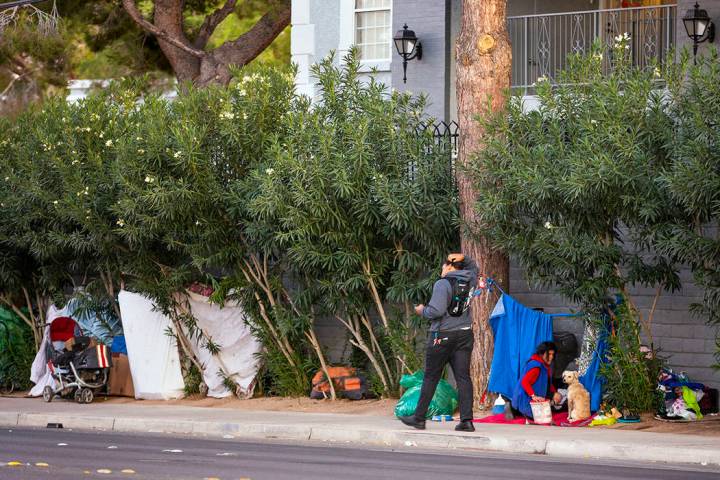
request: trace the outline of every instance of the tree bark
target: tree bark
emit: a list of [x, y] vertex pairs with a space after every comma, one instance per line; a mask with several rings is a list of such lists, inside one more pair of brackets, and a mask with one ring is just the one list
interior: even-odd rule
[[[506, 0], [463, 0], [461, 30], [456, 44], [458, 111], [460, 132], [458, 158], [458, 183], [463, 230], [461, 236], [462, 251], [477, 260], [481, 274], [496, 281], [503, 289], [507, 289], [509, 278], [509, 262], [504, 254], [492, 248], [487, 238], [476, 235], [477, 216], [475, 210], [479, 197], [472, 180], [466, 171], [473, 161], [474, 155], [483, 148], [485, 132], [476, 117], [489, 111], [497, 111], [504, 108], [505, 91], [510, 88], [511, 68], [511, 49], [506, 24]], [[475, 407], [482, 407], [482, 400], [486, 391], [493, 350], [493, 339], [488, 320], [496, 299], [492, 292], [486, 290], [473, 305], [472, 316], [475, 341], [471, 362]]]
[[227, 0], [224, 5], [206, 17], [195, 39], [191, 41], [185, 33], [183, 19], [183, 0], [155, 0], [153, 22], [142, 16], [134, 0], [122, 0], [123, 6], [133, 20], [148, 33], [157, 37], [161, 49], [171, 65], [179, 82], [191, 82], [198, 86], [202, 87], [212, 84], [227, 84], [231, 79], [230, 67], [234, 66], [241, 67], [253, 60], [268, 47], [290, 22], [291, 0], [277, 0], [269, 2], [268, 12], [246, 33], [209, 51], [205, 50], [208, 41], [215, 29], [235, 8], [237, 0]]

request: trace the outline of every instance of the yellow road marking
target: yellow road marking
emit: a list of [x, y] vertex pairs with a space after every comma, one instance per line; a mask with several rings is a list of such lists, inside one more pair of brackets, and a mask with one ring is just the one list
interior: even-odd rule
[[95, 472], [102, 474], [110, 474], [113, 472], [109, 469], [99, 469]]
[[134, 470], [130, 469], [125, 469], [121, 470], [121, 473], [128, 474], [135, 474], [136, 472]]
[[13, 467], [17, 466], [21, 466], [25, 465], [21, 462], [17, 461], [11, 461], [7, 463], [7, 465]]
[[49, 465], [47, 463], [43, 462], [37, 462], [35, 465], [35, 466], [40, 467], [49, 467]]

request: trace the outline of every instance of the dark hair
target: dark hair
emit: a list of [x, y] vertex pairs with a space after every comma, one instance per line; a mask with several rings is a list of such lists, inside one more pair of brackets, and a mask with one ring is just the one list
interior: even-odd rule
[[545, 341], [547, 342], [543, 342], [536, 347], [536, 354], [541, 356], [545, 354], [545, 353], [549, 351], [553, 351], [557, 352], [557, 347], [555, 343], [551, 341]]
[[449, 265], [456, 269], [461, 270], [465, 269], [465, 256], [462, 254], [449, 254], [447, 258], [445, 259], [444, 264]]

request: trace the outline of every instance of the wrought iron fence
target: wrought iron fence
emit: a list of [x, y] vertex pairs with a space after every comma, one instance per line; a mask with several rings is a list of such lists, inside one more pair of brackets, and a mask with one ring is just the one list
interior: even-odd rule
[[[630, 37], [630, 55], [634, 65], [644, 67], [665, 62], [668, 51], [675, 45], [677, 5], [664, 5], [660, 6], [582, 11], [576, 12], [508, 17], [508, 29], [512, 46], [512, 87], [522, 90], [524, 94], [531, 93], [532, 85], [541, 77], [546, 77], [551, 81], [555, 80], [559, 72], [567, 66], [567, 59], [571, 54], [588, 53], [594, 42], [598, 41], [606, 48], [611, 48], [617, 36], [627, 33]], [[606, 68], [610, 67], [607, 55]]]
[[[453, 173], [454, 175], [455, 163], [458, 152], [459, 126], [456, 121], [444, 122], [446, 121], [429, 121], [416, 128], [416, 134], [424, 140], [422, 144], [427, 152], [439, 151], [444, 155], [446, 154]], [[408, 166], [408, 176], [414, 180], [417, 166], [413, 160]]]
[[441, 121], [437, 122], [429, 122], [422, 127], [420, 133], [424, 133], [428, 130], [432, 135], [432, 140], [435, 145], [438, 146], [447, 148], [453, 162], [456, 159], [458, 150], [459, 126], [456, 121], [444, 122], [446, 121]]

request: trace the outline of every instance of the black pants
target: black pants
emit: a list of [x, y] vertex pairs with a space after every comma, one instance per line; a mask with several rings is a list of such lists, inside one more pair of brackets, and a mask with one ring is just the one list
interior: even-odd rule
[[419, 401], [415, 411], [415, 417], [420, 420], [424, 420], [438, 383], [441, 378], [445, 365], [449, 363], [452, 369], [457, 385], [459, 397], [460, 421], [473, 420], [473, 389], [470, 374], [470, 362], [474, 339], [472, 330], [457, 330], [459, 331], [438, 332], [436, 337], [435, 332], [430, 332], [426, 350], [425, 372]]

